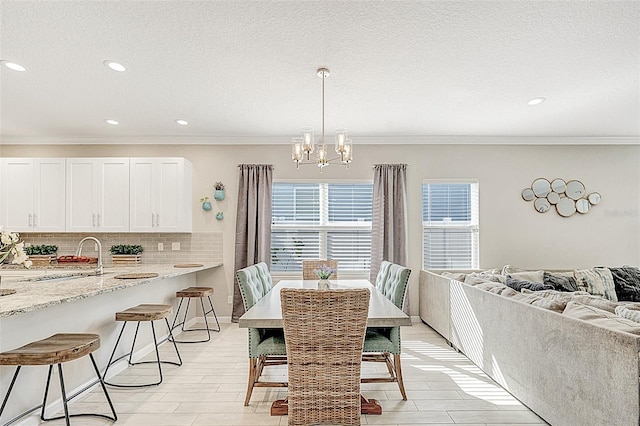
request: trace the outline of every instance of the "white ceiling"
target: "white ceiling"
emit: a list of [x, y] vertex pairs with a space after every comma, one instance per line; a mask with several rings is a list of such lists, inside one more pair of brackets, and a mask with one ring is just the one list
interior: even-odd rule
[[[419, 140], [442, 136], [477, 136], [486, 141], [494, 137], [629, 137], [635, 141], [640, 135], [640, 1], [348, 1], [0, 1], [0, 59], [14, 61], [28, 69], [20, 73], [0, 67], [0, 142], [43, 140], [87, 142], [132, 138], [209, 143], [280, 141], [287, 144], [303, 125], [313, 126], [317, 133], [321, 123], [321, 82], [315, 70], [324, 65], [332, 71], [326, 82], [326, 133], [345, 126], [356, 143], [365, 140]], [[126, 65], [126, 73], [113, 72], [102, 64], [108, 58]], [[526, 104], [529, 99], [542, 95], [548, 100], [535, 108]], [[103, 123], [107, 117], [120, 121], [119, 127]], [[188, 119], [190, 126], [177, 126], [176, 118]]]

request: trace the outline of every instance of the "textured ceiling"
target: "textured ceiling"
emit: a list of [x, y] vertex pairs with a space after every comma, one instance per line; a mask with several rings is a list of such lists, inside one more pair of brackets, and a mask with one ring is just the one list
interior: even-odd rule
[[[319, 130], [321, 83], [315, 69], [324, 65], [332, 71], [326, 82], [326, 133], [345, 126], [355, 140], [444, 136], [561, 137], [639, 137], [640, 133], [640, 1], [500, 1], [496, 2], [426, 1], [347, 1], [0, 1], [0, 59], [15, 61], [28, 69], [24, 72], [0, 70], [0, 142], [47, 138], [85, 141], [137, 137], [220, 143], [232, 141], [289, 141], [305, 124]], [[102, 64], [105, 59], [117, 60], [129, 69], [124, 73], [113, 72]], [[529, 99], [542, 95], [548, 100], [535, 108], [526, 104]], [[119, 127], [104, 124], [106, 117], [121, 121]], [[177, 117], [190, 121], [189, 127], [173, 123]]]

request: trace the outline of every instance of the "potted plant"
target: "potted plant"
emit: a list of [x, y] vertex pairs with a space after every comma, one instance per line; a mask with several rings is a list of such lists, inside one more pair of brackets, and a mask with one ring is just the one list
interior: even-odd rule
[[202, 203], [202, 209], [206, 211], [210, 211], [212, 208], [211, 202], [208, 201], [209, 197], [205, 197], [207, 196], [200, 198], [200, 202]]
[[224, 191], [224, 185], [223, 183], [219, 181], [214, 184], [215, 191], [214, 192], [214, 198], [217, 200], [224, 200], [225, 196]]
[[24, 251], [29, 257], [33, 264], [39, 266], [47, 266], [57, 259], [57, 251], [58, 247], [55, 245], [31, 245], [25, 247]]
[[138, 245], [131, 245], [121, 244], [111, 246], [110, 251], [112, 257], [112, 261], [114, 265], [128, 265], [137, 264], [141, 263], [141, 254], [144, 250], [142, 246]]

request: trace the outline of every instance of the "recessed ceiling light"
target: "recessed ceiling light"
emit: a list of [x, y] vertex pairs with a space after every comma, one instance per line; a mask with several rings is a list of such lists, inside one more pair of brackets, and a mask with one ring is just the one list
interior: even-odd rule
[[187, 121], [183, 119], [178, 119], [174, 121], [176, 122], [176, 123], [180, 125], [185, 126], [189, 124], [188, 121]]
[[102, 63], [104, 63], [104, 65], [111, 69], [115, 71], [122, 72], [126, 71], [126, 68], [121, 64], [117, 62], [110, 60], [106, 60]]
[[119, 125], [119, 122], [117, 120], [111, 119], [106, 119], [104, 120], [107, 124], [114, 125]]
[[533, 106], [538, 105], [545, 101], [547, 99], [544, 97], [537, 97], [528, 101], [528, 105]]
[[24, 72], [27, 69], [16, 63], [10, 61], [2, 60], [0, 63], [1, 64], [7, 68], [16, 71]]

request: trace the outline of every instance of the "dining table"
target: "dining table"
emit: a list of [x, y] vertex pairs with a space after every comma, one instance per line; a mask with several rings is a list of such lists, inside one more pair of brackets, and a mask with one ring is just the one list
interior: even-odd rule
[[[268, 293], [239, 318], [239, 328], [283, 328], [283, 323], [280, 296], [280, 290], [284, 288], [315, 289], [326, 289], [325, 284], [321, 284], [316, 280], [285, 279], [278, 282], [269, 293]], [[367, 279], [336, 279], [329, 282], [329, 289], [342, 289], [365, 288], [370, 289], [370, 299], [367, 323], [367, 327], [384, 327], [411, 326], [411, 318], [388, 299], [373, 285]], [[361, 414], [382, 414], [382, 408], [376, 400], [361, 396]], [[271, 415], [287, 415], [287, 400], [277, 400], [272, 403], [271, 410]]]

